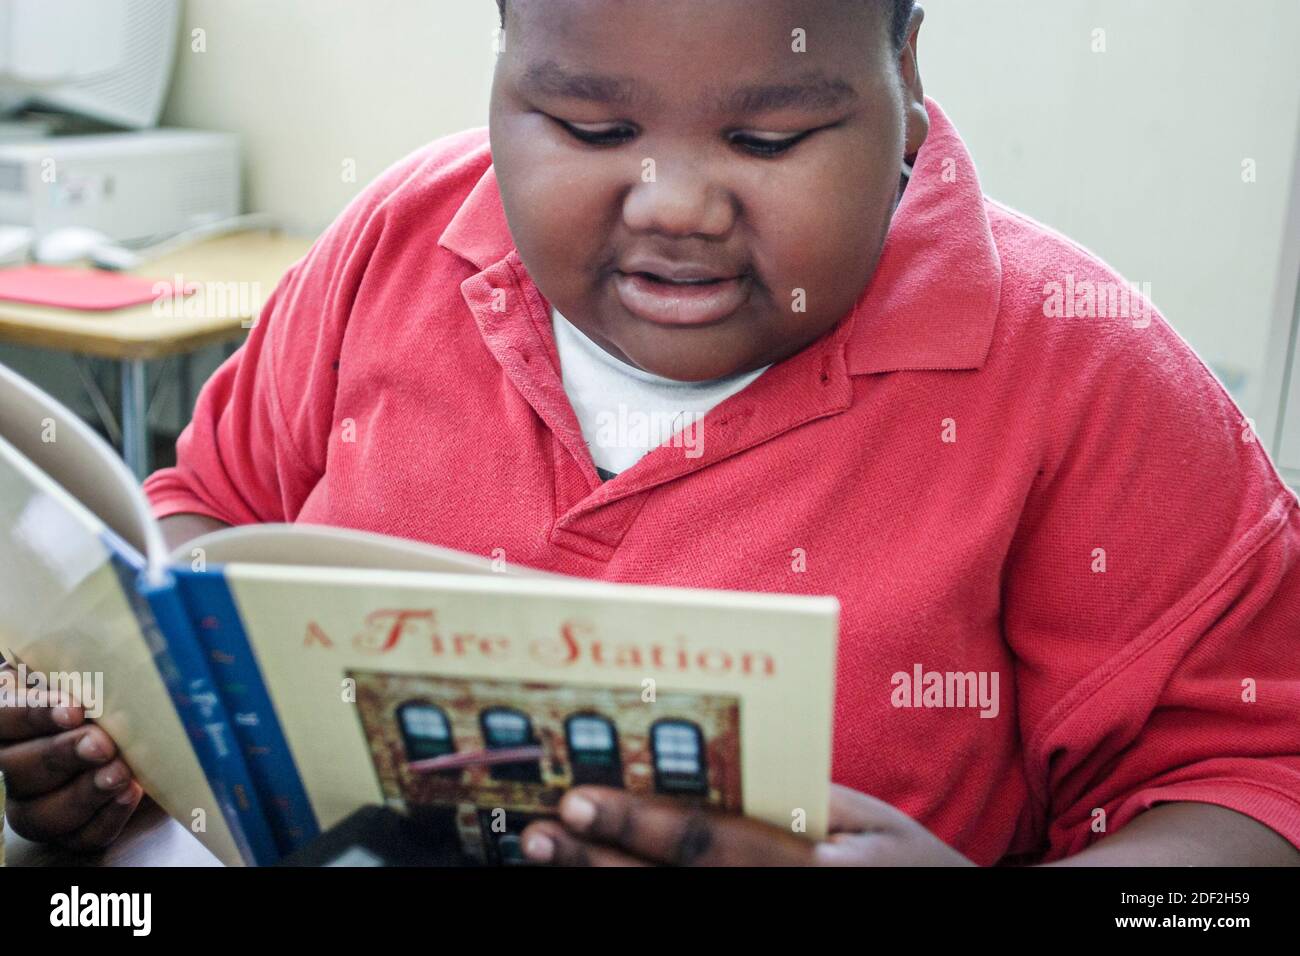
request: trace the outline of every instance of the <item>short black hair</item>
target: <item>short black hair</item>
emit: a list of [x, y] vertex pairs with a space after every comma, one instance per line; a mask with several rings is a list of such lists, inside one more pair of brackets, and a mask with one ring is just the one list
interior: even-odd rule
[[[889, 4], [892, 8], [891, 39], [896, 50], [901, 50], [907, 39], [908, 28], [915, 5], [916, 0], [870, 0], [873, 2]], [[505, 21], [507, 0], [497, 0], [502, 25], [504, 28]]]

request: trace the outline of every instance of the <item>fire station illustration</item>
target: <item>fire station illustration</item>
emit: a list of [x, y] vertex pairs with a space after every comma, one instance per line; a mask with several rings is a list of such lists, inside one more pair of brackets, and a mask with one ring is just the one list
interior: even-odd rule
[[384, 798], [448, 839], [457, 839], [468, 862], [487, 864], [522, 863], [518, 834], [535, 818], [550, 816], [567, 787], [593, 783], [641, 793], [666, 795], [733, 813], [742, 812], [739, 699], [731, 696], [660, 691], [648, 702], [639, 687], [606, 687], [458, 678], [351, 670], [346, 675], [355, 681], [357, 710]]

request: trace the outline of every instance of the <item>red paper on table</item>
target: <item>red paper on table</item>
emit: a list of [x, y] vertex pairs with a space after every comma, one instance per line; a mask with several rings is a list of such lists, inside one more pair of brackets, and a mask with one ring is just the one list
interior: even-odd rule
[[[75, 269], [33, 265], [0, 270], [0, 299], [38, 305], [88, 311], [114, 310], [153, 301], [161, 297], [174, 295], [174, 283], [98, 270]], [[183, 291], [187, 294], [198, 287], [189, 283]]]

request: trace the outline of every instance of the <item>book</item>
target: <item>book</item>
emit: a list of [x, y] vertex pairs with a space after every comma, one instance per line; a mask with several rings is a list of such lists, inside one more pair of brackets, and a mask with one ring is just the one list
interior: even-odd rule
[[274, 524], [223, 528], [169, 553], [143, 490], [116, 454], [90, 427], [37, 387], [0, 364], [0, 652], [12, 665], [0, 693], [72, 692], [114, 739], [146, 792], [226, 864], [269, 865], [283, 859], [365, 806], [386, 805], [481, 864], [520, 862], [519, 833], [531, 820], [551, 814], [566, 788], [584, 783], [614, 786], [759, 818], [816, 840], [827, 828], [838, 605], [834, 598], [632, 585], [556, 575], [427, 544], [337, 528]]

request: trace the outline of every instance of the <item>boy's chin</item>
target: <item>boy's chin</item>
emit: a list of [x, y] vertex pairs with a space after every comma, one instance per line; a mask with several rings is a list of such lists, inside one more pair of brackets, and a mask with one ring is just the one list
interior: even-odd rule
[[665, 329], [634, 320], [627, 325], [606, 329], [606, 340], [624, 361], [645, 372], [662, 378], [685, 383], [714, 381], [740, 375], [769, 364], [753, 353], [751, 341], [732, 341], [735, 332], [719, 334], [720, 330]]
[[714, 381], [740, 375], [758, 366], [742, 357], [737, 357], [733, 360], [705, 355], [685, 359], [665, 356], [643, 360], [637, 359], [636, 364], [643, 370], [660, 377], [685, 383]]

